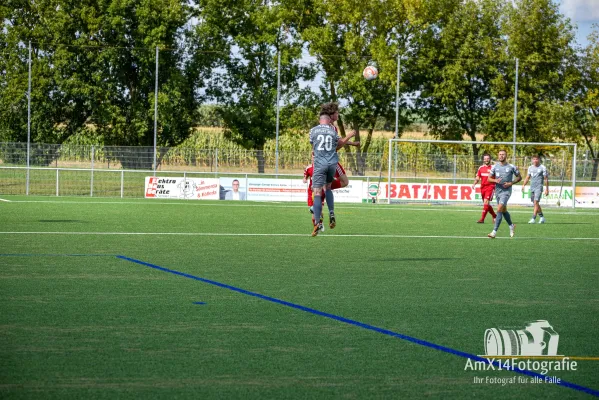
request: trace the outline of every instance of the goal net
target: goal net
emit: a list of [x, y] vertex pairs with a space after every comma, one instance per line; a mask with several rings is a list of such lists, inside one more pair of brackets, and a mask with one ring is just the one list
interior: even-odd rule
[[[533, 156], [539, 156], [541, 162], [547, 169], [549, 176], [549, 194], [541, 199], [541, 206], [576, 207], [576, 157], [577, 145], [572, 143], [485, 142], [405, 139], [390, 139], [383, 163], [387, 173], [386, 178], [382, 173], [377, 189], [377, 198], [378, 202], [397, 203], [457, 204], [482, 204], [480, 193], [480, 183], [473, 189], [474, 179], [485, 153], [491, 155], [491, 166], [497, 162], [497, 155], [500, 150], [506, 150], [508, 162], [518, 167], [524, 181]], [[521, 184], [514, 185], [509, 205], [532, 206], [530, 198], [530, 183], [524, 189]]]

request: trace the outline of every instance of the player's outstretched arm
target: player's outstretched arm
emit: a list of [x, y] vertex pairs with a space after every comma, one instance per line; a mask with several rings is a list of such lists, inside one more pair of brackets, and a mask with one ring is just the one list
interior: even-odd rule
[[337, 145], [337, 149], [339, 149], [346, 145], [350, 139], [354, 136], [355, 136], [356, 132], [357, 131], [353, 130], [343, 138], [339, 138]]
[[307, 183], [311, 175], [310, 174], [308, 171], [311, 166], [312, 165], [309, 165], [305, 167], [303, 175], [303, 182], [304, 184]]
[[530, 175], [527, 175], [523, 183], [522, 184], [523, 187], [525, 187], [529, 181], [530, 177]]
[[472, 186], [473, 190], [474, 189], [476, 185], [477, 185], [480, 180], [478, 176], [475, 176], [475, 180]]

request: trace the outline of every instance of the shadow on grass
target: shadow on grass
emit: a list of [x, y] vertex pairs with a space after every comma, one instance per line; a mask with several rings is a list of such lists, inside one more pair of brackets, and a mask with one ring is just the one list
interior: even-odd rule
[[372, 259], [368, 261], [381, 262], [403, 262], [407, 261], [411, 262], [415, 262], [422, 261], [420, 262], [441, 261], [456, 260], [461, 258], [383, 258], [379, 259]]
[[545, 224], [556, 225], [574, 225], [593, 224], [589, 222], [551, 222]]
[[83, 222], [85, 221], [75, 220], [40, 220], [37, 222], [48, 223], [76, 223]]

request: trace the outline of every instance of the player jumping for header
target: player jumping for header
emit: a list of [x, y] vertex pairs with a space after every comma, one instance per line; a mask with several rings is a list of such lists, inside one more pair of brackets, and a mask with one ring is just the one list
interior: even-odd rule
[[496, 184], [495, 189], [495, 194], [497, 199], [498, 207], [497, 215], [494, 228], [492, 232], [488, 234], [488, 237], [494, 239], [504, 216], [510, 228], [510, 237], [514, 238], [514, 232], [515, 226], [512, 222], [511, 217], [507, 209], [507, 204], [512, 192], [512, 186], [522, 180], [521, 175], [517, 167], [507, 162], [507, 153], [504, 149], [498, 152], [498, 161], [491, 169], [488, 181]]
[[489, 154], [485, 153], [483, 156], [483, 165], [480, 166], [475, 177], [475, 181], [472, 187], [474, 189], [476, 185], [480, 180], [481, 186], [480, 190], [484, 205], [481, 219], [476, 222], [478, 223], [484, 223], [487, 213], [491, 213], [494, 223], [496, 218], [496, 215], [490, 202], [492, 201], [494, 192], [495, 184], [488, 181], [488, 177], [492, 168], [491, 163], [491, 158]]
[[332, 230], [336, 225], [336, 220], [334, 212], [334, 197], [331, 187], [338, 163], [337, 146], [353, 137], [356, 132], [351, 132], [342, 140], [330, 124], [331, 120], [328, 114], [321, 112], [319, 120], [319, 125], [310, 130], [310, 143], [312, 144], [314, 157], [313, 183], [314, 205], [315, 225], [311, 236], [315, 236], [321, 231], [322, 225], [319, 218], [322, 212], [322, 202], [323, 188], [325, 192], [324, 195], [329, 212], [330, 222], [329, 226]]
[[[339, 119], [339, 107], [338, 103], [334, 102], [330, 102], [321, 105], [320, 115], [326, 114], [330, 117], [331, 121], [330, 123], [337, 133], [339, 133], [339, 128], [333, 124]], [[345, 171], [342, 165], [338, 161], [336, 173], [336, 177], [332, 184], [332, 190], [345, 187], [349, 185], [349, 180]], [[340, 142], [337, 147], [337, 150], [346, 145], [354, 146], [359, 147], [361, 142], [356, 141], [350, 142], [344, 139], [348, 138], [342, 138]], [[355, 135], [355, 131], [352, 135]]]
[[544, 195], [548, 196], [548, 172], [545, 166], [540, 164], [540, 158], [537, 156], [533, 156], [531, 166], [529, 166], [527, 175], [522, 185], [523, 187], [523, 191], [528, 182], [530, 181], [530, 198], [534, 205], [533, 215], [528, 224], [535, 224], [537, 215], [541, 216], [540, 217], [539, 223], [543, 224], [545, 221], [542, 209], [541, 210], [540, 202], [543, 191], [543, 187], [545, 188]]

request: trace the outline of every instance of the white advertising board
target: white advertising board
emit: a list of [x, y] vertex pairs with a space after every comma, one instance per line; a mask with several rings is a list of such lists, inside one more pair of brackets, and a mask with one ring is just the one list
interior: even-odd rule
[[219, 179], [211, 178], [194, 178], [172, 177], [145, 177], [145, 198], [178, 199], [201, 199], [218, 200], [220, 190]]
[[[482, 203], [479, 185], [473, 190], [471, 185], [453, 184], [401, 183], [397, 182], [390, 185], [381, 182], [380, 191], [378, 195], [379, 200], [387, 200], [390, 193], [392, 200], [440, 202], [463, 202]], [[542, 196], [541, 205], [556, 205], [559, 198], [561, 207], [568, 207], [572, 205], [572, 187], [564, 187], [560, 190], [560, 186], [550, 186], [548, 196]], [[531, 205], [529, 186], [527, 186], [523, 192], [521, 184], [513, 186], [509, 204], [516, 205]], [[596, 205], [599, 198], [597, 194], [593, 194], [592, 188], [585, 188], [584, 197], [579, 187], [577, 189], [577, 206], [583, 201], [590, 205], [594, 195]], [[364, 198], [371, 198], [376, 196], [378, 185], [372, 182], [364, 191]]]
[[[258, 201], [307, 202], [308, 191], [308, 184], [299, 179], [270, 179], [250, 178], [248, 181], [247, 200]], [[335, 202], [350, 202], [357, 203], [362, 202], [363, 192], [362, 181], [350, 181], [347, 187], [334, 190]]]

